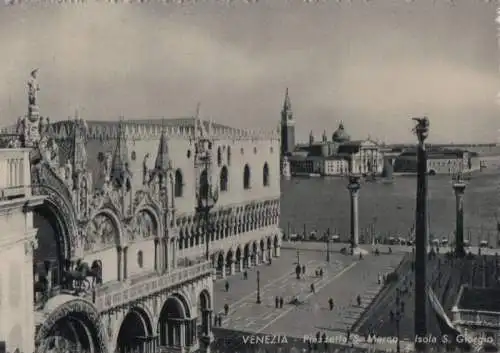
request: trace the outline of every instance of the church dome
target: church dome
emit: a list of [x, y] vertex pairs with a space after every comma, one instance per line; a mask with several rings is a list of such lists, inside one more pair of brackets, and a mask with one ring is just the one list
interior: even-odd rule
[[338, 129], [333, 133], [332, 137], [332, 141], [340, 143], [349, 141], [350, 139], [350, 137], [345, 131], [343, 123], [341, 122], [339, 125]]

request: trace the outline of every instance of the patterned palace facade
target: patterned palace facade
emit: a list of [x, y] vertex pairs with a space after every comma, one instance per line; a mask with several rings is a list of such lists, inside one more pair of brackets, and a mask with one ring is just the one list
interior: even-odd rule
[[5, 342], [7, 351], [34, 352], [183, 352], [208, 351], [212, 340], [213, 280], [258, 264], [280, 254], [281, 232], [279, 228], [280, 196], [280, 131], [265, 133], [237, 129], [194, 118], [158, 120], [85, 121], [79, 118], [52, 123], [38, 113], [36, 75], [34, 71], [29, 83], [29, 110], [9, 137], [8, 148], [0, 153], [2, 198], [0, 202], [0, 223], [9, 236], [3, 238], [0, 250], [0, 265], [7, 271], [0, 273], [0, 341]]

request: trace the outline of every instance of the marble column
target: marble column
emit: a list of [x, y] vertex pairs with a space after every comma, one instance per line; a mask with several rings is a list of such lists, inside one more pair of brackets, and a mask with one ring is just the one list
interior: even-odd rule
[[252, 256], [250, 255], [246, 257], [246, 269], [247, 267], [249, 269], [253, 267], [252, 258]]
[[222, 264], [220, 269], [221, 273], [221, 278], [226, 278], [226, 265], [224, 264]]
[[160, 256], [161, 258], [161, 254], [159, 250], [160, 248], [160, 240], [157, 238], [155, 238], [154, 241], [154, 270], [157, 272], [159, 272], [161, 267], [160, 262], [161, 264]]
[[117, 280], [120, 281], [122, 280], [122, 247], [120, 246], [118, 246], [116, 250], [117, 250]]
[[349, 180], [348, 189], [350, 193], [351, 202], [350, 215], [350, 226], [351, 254], [359, 254], [363, 251], [359, 247], [359, 204], [358, 206], [359, 198], [359, 191], [361, 187], [360, 182], [360, 176], [350, 176]]
[[256, 267], [258, 265], [260, 265], [260, 252], [257, 252], [254, 257], [255, 259], [255, 263]]
[[123, 278], [125, 281], [128, 277], [127, 269], [128, 263], [128, 247], [125, 246], [123, 249]]
[[466, 185], [462, 180], [458, 179], [453, 185], [453, 189], [455, 193], [456, 199], [456, 220], [455, 243], [455, 252], [456, 256], [461, 257], [465, 257], [464, 240], [464, 219], [463, 198], [466, 186]]
[[262, 250], [261, 254], [262, 258], [262, 262], [265, 263], [266, 263], [266, 255], [267, 251], [266, 250]]
[[243, 272], [243, 259], [241, 256], [240, 258], [237, 263], [238, 263], [238, 270], [239, 272]]
[[235, 273], [235, 263], [232, 259], [231, 262], [229, 264], [229, 269], [230, 275], [234, 275]]
[[275, 257], [280, 257], [280, 246], [279, 244], [276, 248], [275, 246]]

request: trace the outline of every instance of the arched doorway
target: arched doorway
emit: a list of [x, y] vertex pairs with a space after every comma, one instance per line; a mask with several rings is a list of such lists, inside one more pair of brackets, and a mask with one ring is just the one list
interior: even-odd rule
[[257, 264], [258, 248], [256, 240], [252, 245], [252, 249], [251, 260], [253, 265], [256, 266]]
[[245, 243], [243, 254], [243, 264], [244, 268], [249, 268], [250, 266], [250, 247], [248, 243], [246, 245]]
[[233, 251], [231, 250], [229, 250], [226, 255], [226, 263], [225, 274], [233, 275], [231, 274], [233, 274], [234, 267], [233, 262], [234, 264], [234, 260]]
[[150, 320], [147, 314], [141, 308], [132, 308], [126, 315], [122, 321], [118, 335], [115, 353], [151, 353], [155, 352], [155, 346], [154, 338], [152, 335], [152, 328]]
[[236, 250], [236, 256], [235, 254], [236, 260], [236, 271], [240, 272], [242, 269], [243, 265], [242, 260], [242, 255], [241, 248], [239, 245]]
[[67, 295], [60, 295], [48, 300], [43, 309], [46, 314], [46, 319], [40, 327], [35, 338], [36, 353], [59, 351], [99, 353], [107, 353], [107, 337], [101, 324], [99, 318], [99, 314], [92, 304], [82, 299], [77, 299], [73, 296]]
[[209, 292], [207, 290], [203, 290], [200, 294], [198, 298], [198, 315], [199, 321], [198, 332], [198, 336], [209, 336], [211, 331], [212, 313], [211, 303], [210, 296]]
[[224, 275], [225, 267], [225, 262], [224, 255], [221, 251], [218, 256], [217, 265], [217, 273], [218, 275], [222, 276]]
[[33, 252], [34, 280], [35, 294], [34, 296], [35, 302], [46, 300], [50, 296], [52, 289], [60, 287], [63, 283], [63, 278], [64, 270], [70, 268], [71, 248], [69, 240], [69, 229], [65, 220], [61, 215], [56, 206], [46, 200], [42, 205], [36, 207], [33, 212], [33, 227], [37, 230], [36, 237], [38, 245]]
[[183, 347], [192, 345], [193, 341], [193, 336], [196, 330], [196, 325], [190, 325], [190, 315], [187, 303], [183, 297], [177, 294], [175, 294], [167, 298], [160, 313], [158, 329], [160, 347]]

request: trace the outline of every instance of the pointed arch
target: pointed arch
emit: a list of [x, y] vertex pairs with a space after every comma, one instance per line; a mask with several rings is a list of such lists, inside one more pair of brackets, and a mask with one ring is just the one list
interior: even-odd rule
[[209, 180], [207, 169], [203, 169], [200, 175], [199, 182], [199, 196], [203, 199], [207, 199], [209, 195], [209, 187], [210, 189]]
[[227, 146], [227, 165], [230, 166], [231, 164], [231, 147], [229, 146]]
[[181, 197], [183, 196], [184, 182], [183, 174], [181, 170], [182, 169], [176, 169], [174, 179], [174, 197]]
[[265, 162], [263, 166], [263, 185], [264, 187], [268, 187], [270, 185], [269, 174], [269, 166], [267, 162]]
[[243, 187], [246, 191], [247, 190], [251, 188], [251, 172], [250, 168], [248, 164], [245, 164], [243, 174]]
[[228, 191], [228, 168], [225, 166], [223, 166], [220, 173], [219, 182], [219, 190], [222, 192]]
[[222, 164], [222, 148], [219, 146], [217, 150], [217, 164], [219, 168]]

